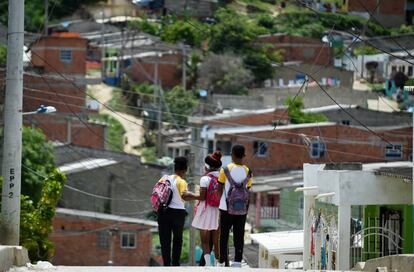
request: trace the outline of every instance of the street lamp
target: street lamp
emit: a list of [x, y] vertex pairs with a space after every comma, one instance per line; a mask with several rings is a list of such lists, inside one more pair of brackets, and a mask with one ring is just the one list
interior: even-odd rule
[[22, 115], [29, 115], [43, 113], [41, 114], [46, 114], [53, 113], [57, 111], [55, 107], [51, 106], [47, 106], [41, 105], [36, 111], [28, 112], [23, 112]]

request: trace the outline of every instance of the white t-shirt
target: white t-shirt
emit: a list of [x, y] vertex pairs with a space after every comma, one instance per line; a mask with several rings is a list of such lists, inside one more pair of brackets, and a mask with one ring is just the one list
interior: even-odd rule
[[[231, 175], [233, 179], [236, 183], [240, 183], [244, 181], [249, 173], [249, 169], [247, 166], [243, 165], [239, 165], [232, 163], [227, 166]], [[224, 169], [221, 169], [219, 174], [219, 178], [218, 179], [220, 183], [224, 183], [225, 189], [221, 197], [219, 209], [227, 211], [227, 205], [226, 198], [230, 189], [230, 185], [231, 186], [224, 173]], [[252, 183], [252, 179], [250, 178], [248, 182], [248, 187], [251, 187]]]
[[185, 205], [184, 201], [181, 196], [183, 192], [187, 190], [187, 184], [185, 180], [180, 177], [176, 175], [173, 175], [168, 178], [170, 178], [171, 186], [173, 193], [173, 195], [170, 203], [167, 207], [174, 209], [185, 209]]

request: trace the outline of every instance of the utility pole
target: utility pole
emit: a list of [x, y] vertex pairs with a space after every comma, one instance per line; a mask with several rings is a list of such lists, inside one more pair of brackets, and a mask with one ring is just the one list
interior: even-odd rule
[[160, 83], [158, 74], [159, 64], [158, 66], [159, 59], [159, 55], [158, 50], [156, 54], [156, 59], [154, 65], [154, 85], [155, 83], [154, 92], [154, 100], [157, 101], [158, 115], [157, 121], [158, 123], [157, 145], [157, 157], [160, 158], [162, 157], [162, 127], [162, 102], [160, 88], [159, 83]]
[[105, 63], [104, 59], [106, 55], [105, 53], [104, 38], [105, 29], [104, 16], [104, 10], [102, 10], [101, 13], [102, 24], [101, 27], [101, 38], [100, 42], [101, 50], [101, 80], [103, 81], [105, 77]]
[[[194, 180], [195, 174], [195, 155], [192, 151], [189, 155], [189, 176], [188, 181], [189, 179], [188, 189], [191, 193], [195, 191], [195, 184]], [[195, 228], [192, 227], [190, 228], [189, 239], [190, 246], [189, 251], [189, 265], [191, 266], [195, 266]], [[192, 222], [194, 218], [194, 201], [191, 201], [190, 204], [189, 218], [189, 222]]]
[[187, 90], [187, 86], [186, 69], [186, 48], [184, 43], [181, 44], [182, 50], [183, 63], [182, 66], [183, 66], [182, 71], [182, 86], [185, 92]]
[[44, 24], [44, 32], [45, 36], [48, 36], [48, 26], [49, 16], [48, 12], [49, 6], [49, 0], [45, 0], [45, 11], [44, 18], [45, 16], [44, 21], [45, 19]]
[[7, 245], [19, 245], [20, 219], [21, 168], [22, 144], [22, 109], [23, 87], [23, 57], [24, 35], [24, 0], [14, 0], [9, 2], [7, 64], [6, 84], [4, 114], [4, 134], [3, 151], [2, 174], [3, 178], [2, 193], [0, 244]]

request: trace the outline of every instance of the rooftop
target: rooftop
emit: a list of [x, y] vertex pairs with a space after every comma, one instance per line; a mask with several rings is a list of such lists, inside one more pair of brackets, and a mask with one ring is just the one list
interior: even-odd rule
[[57, 208], [56, 213], [57, 215], [61, 215], [79, 217], [104, 220], [120, 222], [129, 223], [141, 224], [146, 225], [153, 227], [157, 227], [158, 226], [157, 222], [153, 221], [134, 218], [115, 215], [95, 212], [78, 210], [72, 209], [61, 208]]
[[289, 253], [302, 253], [303, 249], [303, 230], [295, 230], [293, 231], [273, 232], [265, 233], [251, 234], [251, 239], [259, 244], [267, 250], [268, 250], [269, 254], [284, 253], [284, 254]]
[[66, 174], [70, 174], [80, 172], [82, 172], [86, 170], [91, 170], [93, 169], [111, 165], [119, 163], [117, 161], [109, 158], [86, 158], [86, 159], [64, 164], [58, 167], [60, 171]]

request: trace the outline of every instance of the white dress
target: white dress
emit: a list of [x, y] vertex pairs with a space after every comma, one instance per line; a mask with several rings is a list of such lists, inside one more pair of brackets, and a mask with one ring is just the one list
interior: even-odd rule
[[[193, 227], [202, 230], [217, 230], [219, 225], [219, 207], [214, 207], [206, 205], [205, 201], [200, 201], [198, 205], [197, 211], [194, 217], [192, 224]], [[203, 176], [200, 180], [200, 187], [208, 189], [210, 182], [211, 178], [207, 176]], [[218, 177], [219, 173], [218, 171], [214, 171], [214, 172], [209, 173], [217, 177]]]

